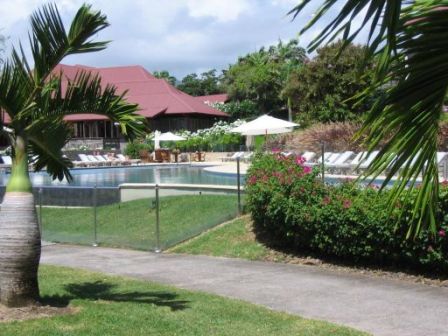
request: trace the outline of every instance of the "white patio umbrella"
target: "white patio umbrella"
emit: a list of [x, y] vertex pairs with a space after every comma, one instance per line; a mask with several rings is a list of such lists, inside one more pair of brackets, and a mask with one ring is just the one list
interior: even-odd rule
[[158, 137], [158, 141], [182, 141], [186, 140], [185, 138], [174, 134], [171, 132], [167, 132], [162, 134]]
[[299, 126], [298, 124], [283, 120], [266, 115], [262, 115], [256, 119], [241, 125], [231, 130], [231, 132], [237, 133], [241, 133], [243, 135], [263, 135], [285, 133], [293, 131], [293, 127]]

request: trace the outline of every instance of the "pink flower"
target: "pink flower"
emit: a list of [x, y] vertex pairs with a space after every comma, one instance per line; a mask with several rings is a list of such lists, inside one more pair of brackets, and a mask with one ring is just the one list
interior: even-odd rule
[[273, 148], [272, 151], [274, 153], [280, 153], [281, 150], [278, 148]]
[[446, 231], [444, 229], [440, 229], [438, 233], [440, 237], [445, 237], [446, 235]]
[[299, 156], [297, 156], [295, 160], [296, 164], [302, 166], [303, 166], [303, 165], [306, 161], [307, 160], [303, 157]]
[[331, 198], [327, 196], [325, 196], [322, 202], [324, 205], [327, 205], [331, 203]]
[[345, 199], [343, 202], [343, 207], [346, 209], [350, 208], [352, 204], [352, 201], [348, 199]]
[[250, 178], [249, 176], [248, 183], [250, 185], [252, 185], [256, 183], [257, 181], [257, 177], [255, 176], [251, 176]]
[[312, 169], [311, 167], [305, 166], [303, 168], [304, 173], [307, 174], [311, 173]]

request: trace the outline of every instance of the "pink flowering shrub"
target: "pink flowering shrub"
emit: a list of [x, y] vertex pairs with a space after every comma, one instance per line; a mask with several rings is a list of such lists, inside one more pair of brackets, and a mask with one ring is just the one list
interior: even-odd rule
[[[342, 260], [364, 264], [387, 265], [430, 271], [448, 271], [448, 237], [445, 233], [448, 229], [448, 186], [441, 185], [441, 198], [438, 215], [439, 219], [437, 234], [432, 236], [428, 231], [423, 231], [422, 235], [415, 239], [405, 239], [407, 226], [404, 218], [400, 222], [397, 215], [388, 216], [388, 192], [379, 193], [376, 187], [360, 187], [353, 181], [345, 181], [339, 185], [325, 185], [320, 179], [318, 170], [306, 166], [302, 157], [286, 157], [278, 153], [257, 156], [248, 172], [246, 181], [247, 207], [253, 218], [255, 231], [259, 239], [272, 246], [281, 249], [295, 250], [299, 252], [311, 252], [322, 257], [338, 258]], [[412, 197], [397, 204], [397, 211], [407, 210], [412, 202]]]

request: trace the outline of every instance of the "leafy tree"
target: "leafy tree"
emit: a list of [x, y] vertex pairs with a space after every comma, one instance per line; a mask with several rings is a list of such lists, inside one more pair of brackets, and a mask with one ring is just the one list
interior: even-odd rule
[[318, 49], [315, 57], [291, 74], [282, 92], [284, 96], [291, 99], [292, 107], [296, 114], [296, 120], [303, 126], [317, 122], [331, 122], [357, 120], [371, 108], [373, 100], [367, 99], [358, 104], [352, 97], [362, 92], [372, 83], [373, 75], [370, 63], [361, 76], [359, 70], [363, 63], [363, 59], [366, 51], [365, 47], [349, 44], [342, 53], [338, 55], [343, 43], [339, 42]]
[[259, 112], [256, 105], [253, 101], [249, 100], [244, 100], [240, 101], [232, 101], [225, 103], [217, 103], [212, 105], [214, 108], [229, 114], [232, 120], [245, 119], [249, 119], [253, 118], [257, 116]]
[[223, 82], [230, 99], [238, 101], [250, 100], [256, 103], [259, 114], [270, 113], [277, 113], [287, 110], [287, 99], [280, 94], [292, 71], [300, 67], [306, 58], [305, 50], [298, 45], [298, 41], [294, 39], [285, 44], [281, 39], [278, 44], [270, 47], [266, 50], [264, 47], [257, 51], [239, 58], [238, 62], [232, 65], [224, 73]]
[[[10, 139], [13, 160], [10, 175], [0, 213], [0, 303], [9, 306], [20, 306], [34, 304], [39, 298], [37, 274], [41, 249], [41, 242], [28, 167], [31, 162], [37, 172], [45, 167], [48, 173], [54, 178], [71, 180], [70, 170], [71, 162], [63, 156], [62, 149], [70, 134], [69, 127], [63, 120], [63, 116], [79, 113], [93, 113], [107, 116], [111, 121], [119, 123], [122, 133], [132, 138], [141, 133], [144, 118], [136, 114], [137, 106], [125, 102], [123, 95], [117, 96], [115, 87], [109, 85], [102, 88], [100, 78], [87, 72], [79, 72], [73, 80], [65, 79], [63, 74], [54, 69], [64, 57], [75, 54], [99, 51], [106, 47], [107, 42], [94, 42], [92, 38], [109, 25], [103, 13], [92, 11], [90, 6], [84, 5], [77, 11], [67, 33], [56, 7], [52, 5], [46, 5], [31, 15], [31, 27], [30, 40], [33, 70], [22, 51], [13, 50], [11, 58], [4, 65], [0, 79], [0, 108], [8, 115], [10, 122], [7, 127], [0, 120], [0, 132], [5, 133]], [[63, 91], [62, 84], [64, 79], [68, 82]]]
[[160, 79], [164, 79], [170, 84], [174, 86], [176, 85], [177, 81], [176, 77], [171, 75], [170, 74], [168, 71], [164, 70], [160, 71], [155, 71], [153, 72], [153, 76]]
[[183, 78], [181, 82], [178, 86], [178, 89], [188, 94], [195, 96], [200, 96], [221, 93], [222, 89], [220, 83], [220, 78], [216, 75], [216, 71], [217, 70], [213, 69], [206, 72], [204, 72], [199, 76], [194, 73], [187, 75]]
[[[343, 47], [349, 44], [365, 26], [369, 32], [368, 51], [365, 59], [372, 60], [376, 54], [375, 64], [375, 81], [360, 99], [381, 87], [386, 88], [384, 96], [375, 102], [364, 124], [363, 131], [368, 133], [367, 143], [371, 152], [387, 134], [392, 134], [391, 140], [381, 149], [380, 154], [370, 166], [366, 174], [375, 177], [387, 170], [387, 177], [384, 182], [383, 187], [398, 173], [398, 179], [393, 186], [390, 199], [391, 211], [402, 198], [409, 198], [419, 177], [422, 176], [422, 181], [418, 190], [409, 224], [408, 236], [418, 236], [427, 225], [435, 235], [438, 226], [437, 203], [439, 195], [439, 182], [437, 156], [437, 137], [443, 113], [443, 107], [448, 88], [448, 0], [366, 0], [362, 1], [347, 0], [335, 17], [310, 44], [310, 49], [314, 50], [326, 41], [332, 41], [342, 33], [344, 42]], [[341, 3], [337, 0], [325, 0], [313, 18], [302, 31], [306, 31]], [[298, 15], [312, 0], [304, 0], [291, 11], [294, 16]], [[361, 19], [361, 28], [352, 29], [351, 24], [357, 17]], [[402, 208], [402, 214], [408, 209]]]

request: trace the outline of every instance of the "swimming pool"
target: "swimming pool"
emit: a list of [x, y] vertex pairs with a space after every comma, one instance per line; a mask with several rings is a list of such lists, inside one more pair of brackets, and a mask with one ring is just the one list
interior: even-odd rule
[[[31, 179], [34, 186], [88, 186], [109, 187], [115, 187], [124, 183], [165, 183], [188, 184], [236, 185], [237, 178], [233, 175], [228, 176], [210, 173], [203, 170], [203, 167], [181, 166], [168, 166], [146, 166], [95, 168], [85, 169], [75, 169], [71, 170], [73, 181], [69, 184], [66, 180], [60, 181], [53, 181], [49, 175], [45, 172], [33, 173], [30, 174]], [[8, 174], [0, 173], [0, 186], [5, 186], [10, 175]]]

